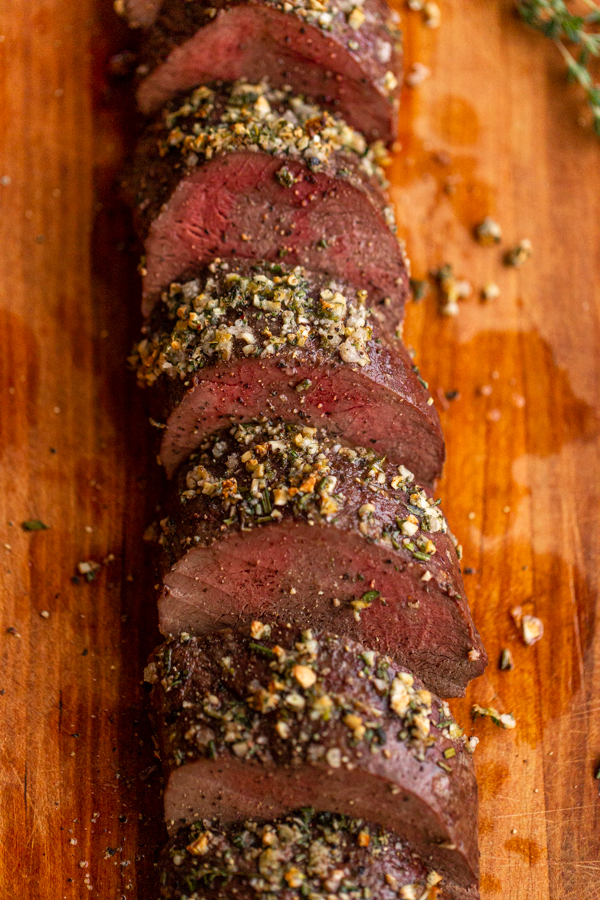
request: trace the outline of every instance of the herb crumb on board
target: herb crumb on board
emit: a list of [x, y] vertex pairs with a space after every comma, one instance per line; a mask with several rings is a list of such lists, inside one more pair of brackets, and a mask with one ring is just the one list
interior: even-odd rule
[[516, 721], [514, 715], [510, 713], [501, 714], [498, 710], [493, 707], [483, 707], [478, 704], [474, 704], [472, 708], [472, 717], [475, 720], [481, 717], [486, 717], [490, 718], [493, 724], [501, 728], [511, 730], [516, 727]]

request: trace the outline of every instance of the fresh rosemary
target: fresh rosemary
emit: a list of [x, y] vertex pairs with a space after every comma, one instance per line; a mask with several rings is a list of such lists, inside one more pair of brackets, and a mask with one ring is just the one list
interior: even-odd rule
[[[600, 35], [593, 27], [600, 24], [600, 7], [592, 0], [581, 0], [590, 11], [585, 15], [577, 15], [571, 12], [564, 0], [518, 0], [517, 4], [518, 12], [525, 23], [555, 42], [566, 63], [569, 80], [578, 82], [584, 88], [592, 114], [592, 123], [595, 133], [600, 136], [600, 85], [595, 83], [588, 66], [591, 57], [600, 57]], [[564, 42], [578, 46], [578, 53], [574, 56], [567, 48]]]

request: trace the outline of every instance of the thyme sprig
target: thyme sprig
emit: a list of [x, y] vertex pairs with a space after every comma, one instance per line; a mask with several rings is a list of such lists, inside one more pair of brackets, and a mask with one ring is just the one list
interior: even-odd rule
[[[555, 42], [565, 61], [569, 80], [579, 83], [586, 93], [587, 100], [592, 112], [592, 125], [596, 134], [600, 136], [600, 85], [595, 83], [588, 66], [591, 57], [600, 57], [600, 33], [591, 29], [600, 24], [600, 7], [592, 0], [582, 0], [590, 11], [586, 16], [573, 14], [564, 0], [518, 0], [517, 4], [518, 12], [525, 23]], [[573, 55], [564, 42], [578, 46], [578, 53]]]

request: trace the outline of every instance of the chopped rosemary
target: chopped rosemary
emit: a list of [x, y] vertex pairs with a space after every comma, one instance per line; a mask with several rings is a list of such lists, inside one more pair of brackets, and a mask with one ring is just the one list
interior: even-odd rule
[[30, 532], [46, 530], [50, 527], [41, 521], [36, 519], [22, 521], [21, 528], [25, 531]]
[[249, 646], [251, 650], [264, 657], [268, 659], [277, 659], [275, 652], [266, 646], [255, 642], [249, 642]]

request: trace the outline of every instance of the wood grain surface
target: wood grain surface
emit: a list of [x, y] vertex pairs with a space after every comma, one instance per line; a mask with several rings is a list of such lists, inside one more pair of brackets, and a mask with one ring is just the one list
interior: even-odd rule
[[[400, 222], [418, 278], [447, 261], [476, 288], [454, 320], [438, 316], [434, 295], [410, 307], [405, 333], [439, 405], [448, 444], [448, 464], [440, 490], [453, 527], [464, 545], [467, 588], [491, 661], [488, 672], [455, 707], [462, 722], [482, 739], [475, 757], [481, 786], [482, 897], [486, 900], [584, 900], [600, 899], [600, 800], [594, 772], [600, 761], [600, 644], [597, 629], [600, 547], [600, 142], [578, 123], [582, 110], [578, 91], [565, 85], [557, 52], [515, 20], [510, 0], [442, 0], [442, 28], [424, 29], [420, 15], [402, 8], [408, 59], [431, 67], [432, 77], [403, 96], [401, 145], [390, 172]], [[31, 900], [154, 900], [154, 848], [162, 838], [158, 771], [145, 715], [141, 673], [147, 653], [157, 639], [151, 560], [142, 536], [161, 488], [151, 436], [124, 361], [139, 322], [139, 289], [129, 222], [114, 185], [135, 125], [127, 79], [106, 73], [108, 59], [133, 41], [113, 16], [110, 0], [1, 0], [0, 22], [0, 898]], [[473, 241], [472, 226], [488, 213], [502, 223], [505, 249], [525, 237], [533, 242], [533, 258], [517, 271], [502, 266], [502, 248], [482, 248]], [[509, 611], [517, 605], [543, 619], [545, 635], [533, 648], [522, 643]], [[516, 714], [516, 730], [501, 731], [488, 721], [470, 724], [473, 701]], [[105, 561], [93, 583], [76, 574], [79, 561]], [[483, 304], [476, 293], [490, 279], [502, 288], [499, 299]], [[515, 659], [513, 672], [499, 672], [496, 659], [507, 646]], [[26, 533], [20, 524], [34, 518], [49, 529]]]

